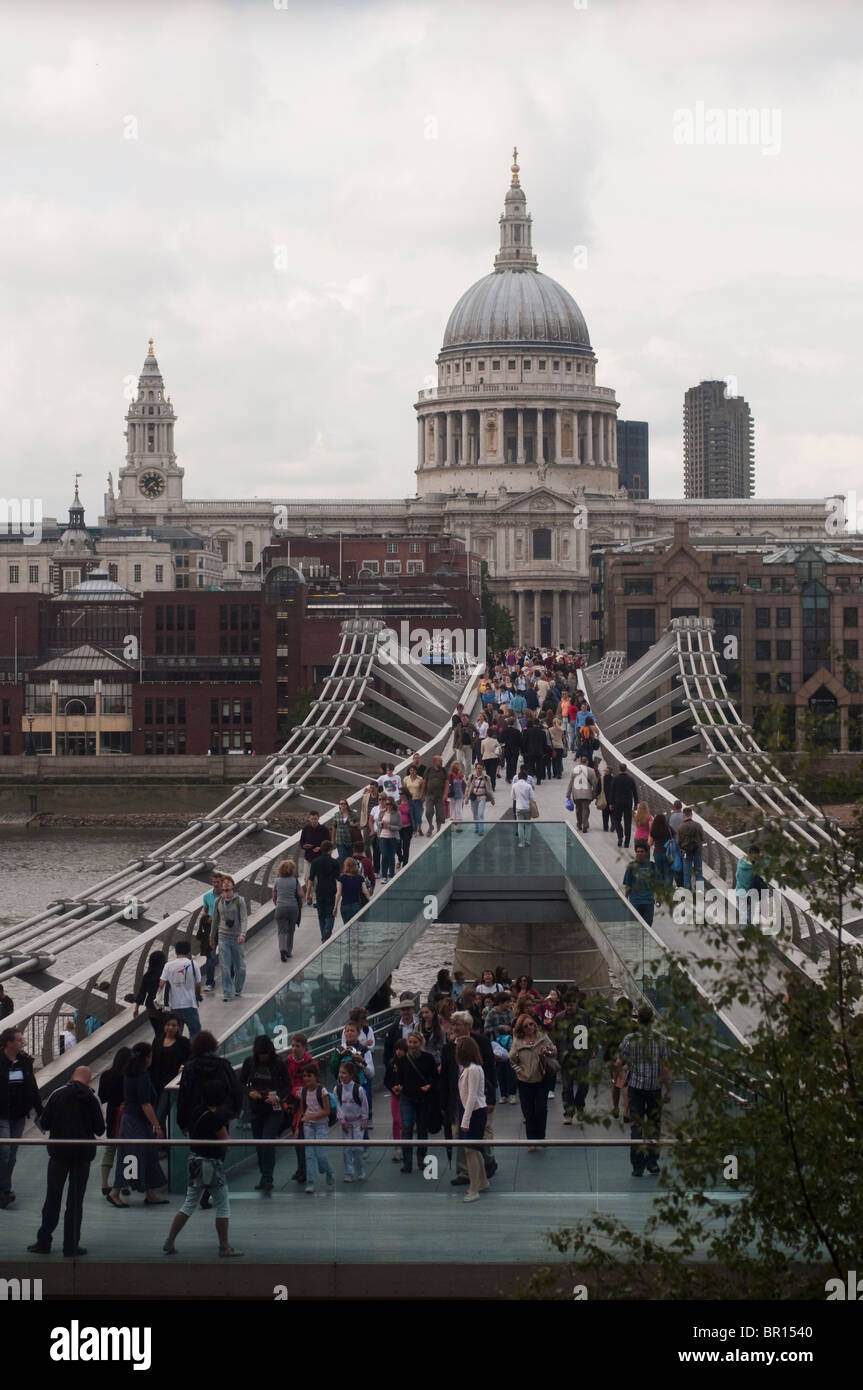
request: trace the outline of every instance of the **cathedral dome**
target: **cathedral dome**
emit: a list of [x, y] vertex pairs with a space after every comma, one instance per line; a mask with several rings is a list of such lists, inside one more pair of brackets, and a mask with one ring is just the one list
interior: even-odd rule
[[495, 258], [493, 272], [472, 285], [459, 300], [451, 314], [445, 331], [442, 350], [481, 348], [498, 344], [512, 346], [566, 348], [592, 356], [587, 326], [580, 309], [569, 292], [554, 280], [540, 273], [532, 246], [532, 218], [527, 211], [525, 194], [520, 184], [517, 154], [515, 150], [511, 184], [504, 199], [504, 212], [500, 219], [500, 248]]
[[591, 350], [586, 322], [575, 300], [560, 284], [536, 270], [498, 269], [481, 279], [464, 293], [450, 315], [443, 341], [443, 349], [458, 347], [479, 347], [496, 344], [569, 347]]

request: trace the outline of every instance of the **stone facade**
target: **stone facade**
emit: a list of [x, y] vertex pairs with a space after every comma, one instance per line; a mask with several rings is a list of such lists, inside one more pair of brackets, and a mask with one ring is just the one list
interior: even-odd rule
[[[618, 406], [613, 389], [595, 384], [596, 362], [582, 311], [564, 288], [538, 271], [532, 244], [532, 224], [515, 163], [501, 221], [501, 245], [492, 272], [464, 293], [450, 316], [438, 360], [438, 385], [422, 391], [414, 407], [418, 420], [417, 496], [403, 499], [185, 500], [173, 450], [173, 411], [162, 420], [148, 409], [166, 409], [163, 381], [150, 351], [127, 420], [131, 437], [118, 497], [106, 495], [106, 520], [115, 525], [150, 522], [185, 526], [216, 543], [225, 561], [224, 583], [240, 588], [258, 586], [263, 551], [278, 538], [273, 517], [281, 512], [279, 530], [315, 537], [383, 533], [459, 539], [487, 563], [491, 591], [513, 614], [517, 641], [573, 645], [589, 637], [592, 611], [590, 555], [603, 547], [671, 537], [675, 520], [687, 519], [693, 535], [797, 540], [824, 538], [824, 501], [632, 500], [619, 485], [616, 422]], [[165, 488], [150, 483], [154, 496], [145, 496], [140, 485], [147, 471], [162, 474]]]

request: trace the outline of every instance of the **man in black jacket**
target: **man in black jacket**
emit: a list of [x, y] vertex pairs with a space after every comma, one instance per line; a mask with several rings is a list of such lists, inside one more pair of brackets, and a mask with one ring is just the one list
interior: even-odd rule
[[416, 1006], [416, 1000], [414, 995], [408, 992], [403, 992], [400, 996], [399, 1004], [400, 1016], [386, 1030], [383, 1035], [383, 1059], [386, 1067], [392, 1059], [395, 1047], [397, 1041], [407, 1039], [418, 1027], [415, 1010]]
[[[456, 1044], [459, 1038], [472, 1036], [479, 1047], [485, 1079], [486, 1119], [485, 1140], [494, 1140], [494, 1118], [497, 1087], [496, 1065], [490, 1039], [483, 1031], [477, 1028], [471, 1013], [465, 1010], [454, 1012], [451, 1018], [451, 1033], [442, 1050], [440, 1073], [440, 1100], [444, 1125], [453, 1139], [460, 1139], [459, 1122], [458, 1063], [456, 1059]], [[451, 1181], [453, 1185], [469, 1185], [466, 1150], [460, 1147], [457, 1154], [456, 1175]], [[497, 1167], [491, 1148], [486, 1145], [483, 1149], [487, 1176], [491, 1177]]]
[[[66, 1145], [53, 1143], [48, 1146], [47, 1192], [36, 1242], [27, 1249], [33, 1253], [50, 1253], [53, 1233], [58, 1223], [64, 1187], [68, 1184], [64, 1222], [63, 1253], [65, 1257], [80, 1257], [88, 1252], [79, 1245], [84, 1199], [91, 1164], [96, 1155], [96, 1145]], [[70, 1082], [51, 1093], [40, 1118], [40, 1126], [53, 1139], [92, 1139], [105, 1133], [105, 1123], [101, 1107], [90, 1086], [91, 1074], [86, 1066], [75, 1069]]]
[[192, 1041], [189, 1060], [182, 1072], [177, 1103], [177, 1122], [183, 1132], [188, 1133], [196, 1111], [204, 1104], [203, 1096], [204, 1086], [208, 1081], [219, 1081], [223, 1088], [225, 1098], [221, 1105], [234, 1118], [239, 1116], [243, 1101], [243, 1092], [238, 1076], [228, 1060], [217, 1054], [218, 1042], [210, 1032], [200, 1031]]
[[12, 1177], [17, 1157], [17, 1145], [2, 1141], [20, 1137], [30, 1114], [34, 1109], [38, 1117], [42, 1110], [38, 1087], [34, 1079], [32, 1059], [23, 1051], [23, 1035], [18, 1028], [6, 1028], [0, 1035], [0, 1210], [14, 1203], [15, 1195], [12, 1189]]
[[548, 743], [544, 727], [528, 716], [528, 722], [522, 737], [522, 750], [527, 770], [535, 779], [537, 786], [541, 785], [545, 771]]
[[513, 718], [506, 725], [500, 737], [500, 742], [504, 750], [506, 775], [506, 782], [510, 784], [515, 776], [522, 749], [523, 738], [522, 731]]
[[618, 846], [630, 847], [632, 813], [638, 802], [638, 793], [636, 784], [625, 764], [621, 764], [611, 783], [611, 805]]

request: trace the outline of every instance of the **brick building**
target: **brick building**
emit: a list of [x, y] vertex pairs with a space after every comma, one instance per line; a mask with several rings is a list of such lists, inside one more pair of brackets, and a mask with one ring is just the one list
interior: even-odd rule
[[860, 639], [863, 628], [863, 549], [853, 537], [843, 538], [843, 549], [805, 540], [791, 544], [754, 538], [691, 537], [686, 521], [678, 521], [671, 544], [596, 552], [592, 557], [595, 650], [624, 650], [630, 662], [637, 660], [661, 634], [673, 617], [711, 616], [716, 624], [717, 647], [729, 652], [722, 662], [729, 690], [746, 722], [766, 731], [767, 722], [800, 745], [810, 729], [829, 746], [843, 750], [863, 749]]
[[329, 675], [343, 620], [353, 617], [378, 617], [396, 629], [402, 621], [424, 628], [480, 628], [480, 560], [447, 536], [418, 542], [411, 538], [315, 538], [286, 536], [265, 552], [265, 582], [238, 590], [129, 591], [97, 567], [80, 582], [57, 594], [0, 594], [0, 756], [27, 752], [46, 755], [269, 753], [283, 744], [294, 722], [297, 696]]

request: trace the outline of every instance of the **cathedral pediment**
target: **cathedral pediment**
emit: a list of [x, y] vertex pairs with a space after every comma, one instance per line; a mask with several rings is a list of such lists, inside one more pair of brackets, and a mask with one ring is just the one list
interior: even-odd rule
[[571, 498], [543, 486], [528, 493], [521, 493], [500, 504], [495, 510], [500, 514], [522, 514], [530, 515], [531, 513], [553, 511], [563, 514], [571, 514], [574, 505]]

